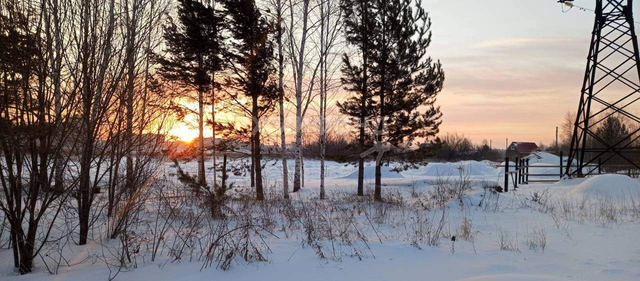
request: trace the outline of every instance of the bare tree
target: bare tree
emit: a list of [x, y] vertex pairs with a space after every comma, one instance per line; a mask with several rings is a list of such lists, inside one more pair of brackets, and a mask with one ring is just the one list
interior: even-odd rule
[[[60, 0], [30, 1], [0, 0], [0, 58], [0, 158], [0, 193], [0, 208], [10, 225], [15, 264], [23, 274], [32, 271], [34, 259], [51, 246], [52, 240], [60, 241], [69, 233], [76, 231], [76, 227], [52, 232], [54, 226], [77, 212], [79, 223], [79, 244], [87, 244], [93, 221], [99, 216], [103, 206], [94, 204], [102, 186], [109, 187], [108, 203], [109, 214], [116, 208], [119, 218], [109, 223], [116, 229], [123, 229], [117, 225], [128, 225], [131, 202], [141, 202], [141, 198], [131, 191], [146, 184], [162, 162], [161, 152], [164, 142], [166, 112], [164, 106], [166, 99], [152, 78], [154, 71], [150, 63], [149, 51], [159, 46], [158, 20], [165, 15], [168, 1], [136, 0]], [[119, 164], [126, 155], [126, 176], [124, 181], [119, 180]], [[71, 196], [77, 200], [77, 209], [70, 203]], [[129, 196], [121, 197], [124, 189]]]
[[108, 117], [109, 108], [116, 99], [120, 84], [124, 77], [125, 66], [122, 62], [122, 50], [112, 43], [123, 39], [121, 34], [116, 32], [116, 10], [115, 0], [107, 2], [94, 0], [79, 0], [67, 6], [82, 15], [74, 25], [71, 36], [78, 39], [74, 41], [77, 54], [68, 54], [68, 59], [72, 60], [77, 57], [79, 67], [69, 70], [79, 75], [73, 75], [73, 82], [79, 90], [80, 103], [79, 124], [79, 131], [81, 143], [80, 169], [79, 176], [79, 191], [76, 197], [78, 204], [79, 228], [80, 238], [78, 244], [83, 245], [87, 243], [90, 224], [91, 209], [100, 181], [104, 175], [103, 166], [103, 161], [109, 142], [103, 135], [110, 121]]
[[[290, 17], [288, 31], [289, 56], [291, 61], [295, 86], [296, 132], [295, 155], [296, 154], [293, 192], [297, 192], [303, 185], [302, 141], [303, 135], [303, 127], [304, 117], [313, 99], [314, 88], [316, 76], [320, 63], [320, 59], [312, 68], [310, 74], [308, 70], [311, 59], [310, 52], [308, 49], [307, 41], [313, 33], [317, 30], [318, 26], [317, 22], [312, 21], [311, 15], [314, 9], [312, 0], [302, 0], [297, 3], [289, 0], [289, 15]], [[306, 88], [303, 82], [307, 83]]]
[[[56, 173], [55, 169], [61, 168], [67, 159], [57, 160], [65, 155], [59, 151], [68, 149], [58, 137], [71, 135], [72, 126], [66, 126], [72, 111], [62, 109], [73, 108], [76, 101], [72, 93], [64, 91], [56, 85], [57, 78], [49, 79], [60, 75], [58, 52], [53, 50], [63, 50], [60, 38], [51, 33], [51, 29], [60, 29], [62, 24], [60, 20], [66, 13], [57, 8], [58, 2], [50, 4], [55, 6], [50, 9], [49, 2], [41, 2], [23, 5], [18, 1], [0, 1], [0, 40], [3, 44], [0, 48], [0, 97], [0, 156], [4, 159], [0, 163], [0, 186], [2, 194], [0, 202], [0, 209], [10, 225], [10, 237], [15, 265], [23, 275], [32, 271], [35, 259], [50, 240], [56, 217], [60, 214], [73, 186], [72, 182], [63, 189], [51, 193], [53, 184], [51, 173]], [[51, 104], [58, 111], [51, 115]]]
[[[112, 151], [116, 152], [109, 155], [114, 162], [110, 164], [108, 208], [112, 238], [117, 237], [120, 233], [125, 232], [131, 215], [141, 202], [140, 197], [142, 193], [138, 189], [145, 187], [157, 168], [162, 164], [161, 150], [164, 146], [166, 129], [167, 109], [157, 105], [167, 103], [167, 99], [159, 92], [164, 89], [151, 85], [156, 72], [152, 68], [152, 51], [159, 49], [162, 29], [160, 24], [168, 8], [169, 1], [133, 0], [127, 0], [124, 4], [126, 13], [124, 18], [125, 24], [126, 64], [127, 78], [124, 84], [124, 91], [120, 98], [120, 105], [109, 115], [122, 118], [121, 112], [125, 112], [124, 120], [125, 126], [117, 126], [110, 130], [119, 136], [124, 135], [124, 143], [117, 137], [112, 142]], [[125, 161], [125, 177], [124, 188], [119, 188], [118, 168], [122, 156], [126, 156]], [[114, 211], [117, 215], [113, 217]]]
[[281, 158], [283, 173], [283, 191], [285, 200], [289, 198], [289, 183], [288, 174], [287, 157], [286, 153], [287, 149], [286, 141], [285, 120], [285, 114], [284, 103], [285, 99], [284, 82], [284, 73], [285, 69], [284, 60], [284, 46], [283, 37], [285, 30], [284, 24], [285, 0], [272, 0], [271, 5], [275, 11], [275, 19], [276, 33], [275, 31], [277, 49], [278, 71], [278, 90], [279, 94], [278, 98], [279, 112], [280, 142]]
[[332, 85], [330, 83], [337, 69], [336, 58], [340, 58], [332, 52], [334, 48], [338, 43], [342, 29], [342, 11], [337, 0], [319, 0], [320, 12], [320, 92], [320, 149], [321, 161], [320, 184], [320, 199], [325, 199], [325, 152], [327, 128], [327, 102]]

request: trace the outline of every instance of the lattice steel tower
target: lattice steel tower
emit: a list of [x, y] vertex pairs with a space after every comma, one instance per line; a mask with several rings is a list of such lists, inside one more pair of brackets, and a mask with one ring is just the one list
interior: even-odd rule
[[[617, 167], [628, 167], [627, 169], [640, 169], [640, 163], [635, 152], [639, 152], [637, 145], [640, 131], [640, 118], [635, 114], [638, 109], [634, 105], [640, 98], [640, 60], [632, 10], [632, 0], [596, 0], [595, 21], [577, 115], [575, 122], [566, 172], [570, 176], [584, 176], [598, 171], [599, 163], [613, 171]], [[614, 123], [610, 117], [622, 120], [628, 130], [619, 130], [618, 135], [605, 133], [598, 129], [608, 122]], [[562, 3], [571, 1], [561, 0]]]

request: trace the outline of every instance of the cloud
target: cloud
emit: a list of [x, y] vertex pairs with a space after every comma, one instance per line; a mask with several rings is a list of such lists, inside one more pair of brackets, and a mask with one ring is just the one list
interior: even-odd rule
[[538, 37], [514, 38], [485, 41], [469, 45], [458, 52], [442, 52], [441, 56], [447, 76], [444, 90], [439, 96], [439, 102], [444, 113], [442, 132], [458, 132], [467, 134], [475, 141], [486, 139], [498, 140], [507, 137], [525, 140], [549, 142], [553, 137], [554, 128], [562, 122], [564, 114], [569, 110], [574, 110], [577, 105], [584, 72], [585, 57], [588, 50], [588, 41], [583, 38], [566, 37], [562, 38]]
[[584, 38], [550, 37], [530, 37], [528, 38], [506, 38], [486, 41], [479, 43], [473, 45], [473, 48], [486, 48], [519, 47], [537, 45], [535, 46], [548, 45], [571, 44], [584, 41]]

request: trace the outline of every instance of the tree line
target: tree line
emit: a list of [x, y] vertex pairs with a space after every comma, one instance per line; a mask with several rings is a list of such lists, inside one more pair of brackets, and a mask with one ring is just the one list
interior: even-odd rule
[[[251, 184], [255, 187], [257, 200], [263, 199], [262, 166], [263, 122], [274, 110], [279, 110], [280, 148], [283, 173], [282, 185], [285, 199], [289, 196], [289, 178], [286, 134], [285, 101], [289, 100], [295, 111], [293, 193], [304, 187], [303, 141], [305, 122], [309, 109], [317, 109], [319, 130], [315, 135], [318, 139], [322, 172], [324, 167], [327, 138], [327, 112], [332, 108], [329, 102], [342, 88], [351, 93], [349, 98], [335, 104], [341, 113], [350, 117], [357, 133], [359, 166], [358, 194], [364, 196], [362, 173], [366, 157], [376, 158], [376, 199], [381, 200], [380, 170], [384, 160], [395, 155], [404, 160], [415, 160], [433, 151], [437, 144], [433, 140], [438, 131], [442, 114], [435, 104], [437, 93], [443, 88], [444, 74], [440, 64], [426, 55], [431, 39], [429, 16], [419, 1], [302, 1], [273, 1], [266, 3], [227, 1], [214, 2], [180, 1], [177, 20], [171, 19], [164, 36], [169, 51], [160, 60], [160, 75], [171, 82], [188, 83], [191, 92], [197, 92], [198, 114], [198, 184], [205, 186], [205, 151], [210, 148], [216, 156], [215, 130], [222, 125], [216, 122], [215, 115], [229, 111], [245, 116], [251, 123], [248, 141], [251, 145]], [[213, 130], [214, 144], [208, 148], [204, 141], [203, 130], [208, 123]], [[211, 106], [211, 117], [207, 118], [203, 110], [206, 104]], [[321, 198], [324, 198], [324, 175], [321, 175]], [[230, 105], [218, 110], [216, 104]], [[218, 185], [214, 171], [213, 187]]]
[[[317, 137], [321, 163], [320, 200], [326, 197], [324, 174], [328, 135], [334, 125], [332, 117], [342, 114], [351, 120], [349, 131], [356, 143], [353, 148], [358, 158], [358, 195], [364, 196], [364, 159], [375, 159], [376, 167], [374, 199], [382, 202], [381, 167], [390, 160], [412, 163], [432, 155], [441, 142], [436, 138], [442, 115], [436, 103], [437, 94], [442, 90], [445, 76], [440, 62], [431, 58], [427, 51], [432, 39], [430, 18], [420, 0], [225, 0], [219, 1], [171, 0], [0, 0], [0, 160], [1, 210], [9, 227], [15, 266], [23, 273], [31, 272], [36, 258], [58, 225], [56, 218], [71, 208], [79, 226], [68, 231], [78, 245], [88, 244], [96, 217], [105, 214], [108, 218], [109, 236], [114, 239], [125, 232], [136, 202], [140, 201], [142, 190], [156, 178], [172, 148], [167, 140], [172, 124], [188, 116], [195, 116], [198, 135], [192, 155], [197, 163], [197, 176], [182, 174], [181, 178], [219, 207], [223, 204], [227, 186], [227, 152], [238, 150], [241, 143], [250, 143], [250, 172], [256, 200], [264, 200], [263, 165], [264, 141], [274, 135], [279, 135], [278, 160], [282, 162], [282, 197], [287, 198], [304, 187], [304, 142]], [[208, 181], [205, 165], [207, 151], [211, 152], [214, 169], [212, 179]], [[243, 116], [250, 124], [221, 120], [220, 115]], [[294, 171], [291, 180], [288, 169], [288, 150], [293, 151]], [[291, 129], [295, 139], [292, 149], [287, 147], [287, 134]], [[277, 132], [265, 129], [275, 116]], [[308, 124], [317, 122], [318, 132], [309, 133]], [[287, 114], [291, 111], [295, 118], [294, 125], [288, 124]], [[205, 141], [205, 130], [210, 130], [212, 142]], [[222, 166], [216, 162], [219, 154], [224, 155]], [[318, 117], [310, 121], [311, 111]]]

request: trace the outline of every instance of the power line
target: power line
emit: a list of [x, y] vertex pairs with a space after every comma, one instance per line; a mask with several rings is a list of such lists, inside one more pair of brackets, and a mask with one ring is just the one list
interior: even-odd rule
[[[567, 13], [573, 9], [574, 8], [576, 8], [581, 11], [585, 11], [594, 12], [595, 14], [595, 10], [593, 9], [588, 8], [573, 4], [572, 2], [559, 2], [561, 5], [562, 11], [563, 13]], [[636, 24], [640, 24], [640, 22], [636, 21], [633, 22]], [[566, 10], [565, 11], [565, 6], [570, 7]]]
[[[573, 9], [574, 7], [582, 11], [586, 11], [595, 12], [595, 10], [591, 9], [576, 5], [571, 2], [561, 2], [560, 5], [561, 3], [563, 13], [566, 13]], [[565, 10], [564, 11], [565, 6], [569, 7], [569, 9]]]

